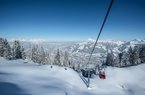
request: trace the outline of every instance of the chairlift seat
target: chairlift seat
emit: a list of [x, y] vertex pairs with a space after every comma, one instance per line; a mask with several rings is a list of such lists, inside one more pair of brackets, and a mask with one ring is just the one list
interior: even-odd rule
[[106, 79], [106, 76], [104, 70], [102, 73], [100, 70], [99, 74], [99, 78], [102, 79]]

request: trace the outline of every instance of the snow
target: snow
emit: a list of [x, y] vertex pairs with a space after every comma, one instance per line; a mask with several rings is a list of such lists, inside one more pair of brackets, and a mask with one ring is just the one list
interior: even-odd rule
[[144, 95], [145, 93], [145, 73], [144, 75], [145, 68], [145, 64], [141, 64], [143, 65], [133, 66], [135, 67], [121, 68], [111, 67], [107, 67], [106, 71], [107, 79], [103, 80], [100, 80], [97, 76], [96, 78], [95, 76], [96, 80], [93, 79], [91, 80], [93, 87], [96, 88], [91, 91], [94, 92], [95, 92], [97, 88], [97, 93], [100, 95], [102, 95], [103, 92], [103, 95], [108, 95], [106, 94], [113, 95]]
[[66, 71], [63, 67], [53, 66], [53, 68], [49, 68], [52, 66], [48, 65], [40, 65], [33, 63], [26, 63], [25, 64], [23, 60], [18, 60], [8, 61], [2, 58], [0, 58], [0, 95], [145, 95], [145, 73], [144, 75], [145, 69], [145, 64], [124, 68], [108, 67], [105, 69], [106, 73], [106, 78], [105, 80], [101, 80], [98, 76], [94, 76], [94, 78], [92, 78], [90, 82], [91, 82], [90, 87], [87, 89], [86, 85], [84, 83], [81, 79], [78, 73], [73, 70], [69, 68], [68, 67]]
[[77, 49], [81, 49], [79, 50], [83, 49], [84, 49], [84, 47], [86, 46], [82, 45]]
[[106, 43], [117, 44], [117, 46], [119, 46], [125, 43], [123, 42], [125, 41], [113, 40], [99, 40], [99, 42]]
[[[1, 89], [6, 89], [9, 91], [11, 89], [16, 89], [13, 91], [17, 91], [13, 94], [16, 95], [22, 95], [26, 94], [35, 95], [58, 95], [59, 92], [59, 95], [76, 95], [76, 93], [79, 93], [79, 95], [85, 95], [82, 93], [84, 89], [87, 89], [85, 85], [81, 80], [77, 73], [71, 69], [67, 68], [67, 70], [66, 71], [63, 67], [53, 66], [53, 68], [50, 68], [50, 65], [45, 65], [41, 66], [36, 64], [30, 63], [32, 64], [23, 64], [23, 60], [7, 61], [6, 60], [1, 58], [0, 65], [0, 95], [11, 95], [3, 90]], [[23, 90], [19, 92], [20, 89], [22, 89]], [[8, 87], [10, 89], [7, 89]], [[12, 86], [15, 85], [17, 86]], [[13, 93], [12, 91], [11, 93]], [[23, 94], [20, 94], [21, 93]]]
[[91, 39], [93, 38], [88, 38], [87, 42], [93, 42], [93, 43], [97, 40]]

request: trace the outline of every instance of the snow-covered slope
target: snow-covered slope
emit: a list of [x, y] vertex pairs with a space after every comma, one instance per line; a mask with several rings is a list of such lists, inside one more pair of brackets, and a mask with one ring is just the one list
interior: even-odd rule
[[2, 58], [0, 58], [0, 95], [145, 95], [145, 73], [144, 75], [145, 69], [145, 64], [140, 65], [126, 68], [122, 68], [108, 67], [106, 69], [106, 79], [104, 80], [100, 80], [97, 75], [96, 77], [95, 75], [93, 79], [91, 79], [91, 89], [87, 89], [86, 85], [83, 82], [77, 73], [71, 69], [67, 68], [67, 70], [64, 69], [64, 67], [53, 66], [53, 68], [50, 68], [50, 65], [39, 65], [32, 63], [25, 63], [21, 60], [8, 61]]
[[141, 64], [143, 65], [134, 66], [125, 68], [107, 67], [106, 70], [106, 77], [108, 77], [104, 80], [100, 80], [98, 77], [94, 77], [96, 78], [91, 80], [92, 86], [93, 87], [92, 92], [94, 92], [95, 93], [97, 89], [97, 91], [98, 95], [145, 95], [145, 73], [144, 75], [145, 69], [145, 64]]
[[41, 66], [36, 64], [30, 63], [32, 64], [24, 64], [22, 60], [10, 61], [6, 61], [6, 60], [1, 58], [0, 61], [0, 95], [78, 95], [85, 95], [83, 90], [87, 90], [86, 86], [85, 85], [80, 79], [80, 78], [76, 72], [69, 68], [66, 70], [62, 67], [53, 66], [51, 69], [49, 65], [45, 65]]

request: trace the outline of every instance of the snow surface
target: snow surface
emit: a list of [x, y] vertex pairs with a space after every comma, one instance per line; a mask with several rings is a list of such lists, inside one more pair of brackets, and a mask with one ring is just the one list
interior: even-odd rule
[[89, 89], [86, 86], [79, 76], [79, 74], [68, 67], [66, 71], [63, 67], [53, 66], [53, 68], [49, 68], [52, 66], [48, 65], [39, 65], [32, 63], [26, 63], [25, 64], [23, 60], [18, 60], [8, 61], [2, 58], [0, 58], [0, 95], [145, 95], [145, 73], [144, 75], [145, 69], [145, 64], [140, 65], [131, 67], [124, 68], [108, 67], [106, 69], [106, 77], [108, 77], [104, 80], [99, 79], [98, 76], [93, 76], [95, 77], [91, 79], [91, 85]]

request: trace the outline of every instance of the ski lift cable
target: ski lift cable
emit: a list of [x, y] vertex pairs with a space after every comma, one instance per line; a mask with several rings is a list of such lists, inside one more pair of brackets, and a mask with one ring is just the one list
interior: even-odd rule
[[97, 45], [99, 37], [100, 37], [102, 31], [105, 24], [107, 18], [109, 14], [114, 0], [111, 0], [111, 2], [108, 9], [105, 17], [101, 27], [98, 35], [92, 50], [89, 57], [87, 64], [88, 65], [91, 59], [93, 53], [96, 45]]

